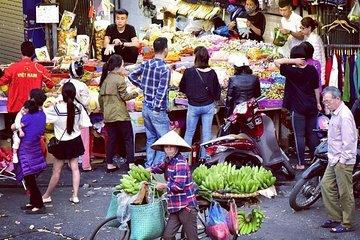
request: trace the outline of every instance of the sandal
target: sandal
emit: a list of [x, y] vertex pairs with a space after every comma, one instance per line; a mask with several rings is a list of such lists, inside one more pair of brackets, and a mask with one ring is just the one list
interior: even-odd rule
[[30, 204], [26, 204], [26, 205], [20, 207], [21, 210], [29, 210], [33, 208], [34, 207]]
[[331, 233], [341, 233], [354, 231], [354, 229], [352, 228], [348, 228], [341, 225], [339, 225], [335, 227], [330, 230]]
[[323, 228], [334, 228], [338, 226], [340, 226], [338, 225], [342, 222], [339, 221], [327, 220], [320, 226]]
[[45, 198], [43, 197], [42, 199], [44, 204], [45, 203], [51, 203], [52, 201], [51, 196], [47, 197], [49, 198]]
[[68, 200], [72, 203], [77, 204], [80, 202], [78, 198], [79, 197], [72, 197]]

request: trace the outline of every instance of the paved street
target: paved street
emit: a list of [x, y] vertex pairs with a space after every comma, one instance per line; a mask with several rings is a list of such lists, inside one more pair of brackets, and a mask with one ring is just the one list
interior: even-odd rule
[[[0, 218], [1, 224], [0, 239], [35, 239], [39, 240], [66, 239], [87, 239], [95, 226], [103, 220], [111, 197], [111, 187], [118, 183], [121, 176], [121, 172], [109, 174], [105, 172], [105, 164], [96, 164], [97, 169], [92, 172], [81, 173], [81, 188], [79, 197], [81, 202], [76, 205], [70, 203], [68, 199], [71, 195], [71, 171], [64, 167], [60, 185], [52, 196], [53, 202], [46, 205], [48, 214], [40, 215], [25, 215], [19, 207], [26, 203], [28, 199], [22, 188], [16, 187], [14, 181], [0, 180]], [[261, 205], [266, 214], [266, 219], [261, 229], [256, 233], [238, 239], [269, 239], [276, 240], [287, 239], [291, 240], [322, 239], [339, 239], [350, 240], [359, 239], [360, 233], [360, 214], [356, 215], [358, 227], [355, 232], [342, 234], [334, 234], [318, 226], [326, 219], [323, 203], [319, 200], [310, 210], [294, 213], [288, 204], [288, 195], [294, 182], [287, 182], [281, 181], [279, 186], [277, 186], [278, 196], [272, 199], [262, 198]], [[43, 193], [51, 175], [51, 166], [38, 178]], [[359, 213], [360, 202], [357, 198], [357, 213]]]

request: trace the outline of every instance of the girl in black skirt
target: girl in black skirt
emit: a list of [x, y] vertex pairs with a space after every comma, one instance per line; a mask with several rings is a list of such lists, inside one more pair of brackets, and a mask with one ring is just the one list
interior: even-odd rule
[[66, 159], [69, 161], [72, 172], [73, 190], [72, 196], [69, 200], [73, 203], [79, 203], [78, 193], [80, 181], [80, 174], [78, 166], [78, 157], [84, 154], [84, 146], [80, 134], [80, 129], [91, 126], [90, 119], [82, 105], [74, 101], [76, 93], [76, 90], [74, 86], [71, 82], [66, 82], [62, 88], [62, 92], [63, 100], [54, 106], [44, 109], [46, 116], [46, 122], [55, 124], [54, 125], [55, 138], [59, 140], [59, 144], [57, 145], [56, 150], [53, 154], [55, 158], [53, 165], [53, 172], [47, 189], [43, 197], [43, 202], [48, 203], [52, 201], [51, 194], [54, 190], [59, 180], [62, 168]]

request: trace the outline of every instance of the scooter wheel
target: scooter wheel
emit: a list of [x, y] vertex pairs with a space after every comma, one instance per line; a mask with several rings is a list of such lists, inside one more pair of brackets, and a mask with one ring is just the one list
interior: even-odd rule
[[289, 197], [289, 203], [291, 207], [292, 208], [296, 211], [307, 209], [319, 199], [321, 195], [321, 177], [319, 176], [314, 176], [313, 178], [307, 179], [302, 178], [297, 181]]

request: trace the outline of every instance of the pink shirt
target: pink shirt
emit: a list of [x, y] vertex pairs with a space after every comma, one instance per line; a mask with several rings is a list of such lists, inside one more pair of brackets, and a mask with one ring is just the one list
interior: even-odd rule
[[340, 106], [333, 112], [329, 123], [328, 132], [328, 154], [329, 164], [332, 166], [336, 165], [339, 161], [344, 164], [355, 164], [356, 160], [357, 148], [357, 138], [358, 134], [353, 116], [349, 108], [342, 102]]

